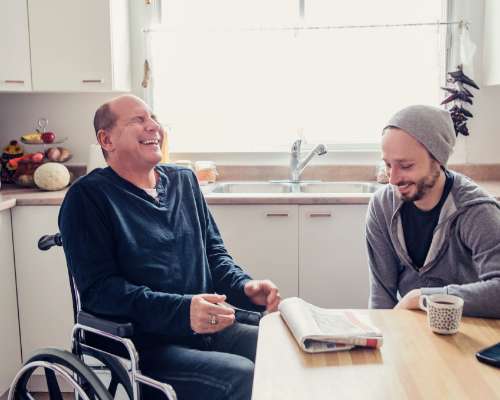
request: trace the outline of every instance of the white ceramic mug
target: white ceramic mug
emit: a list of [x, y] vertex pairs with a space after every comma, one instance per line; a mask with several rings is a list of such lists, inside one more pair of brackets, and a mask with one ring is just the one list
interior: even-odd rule
[[442, 294], [434, 294], [432, 295], [421, 295], [419, 301], [419, 307], [423, 310], [427, 312], [429, 328], [434, 332], [442, 334], [453, 334], [458, 331], [462, 315], [463, 307], [464, 302], [462, 298], [452, 295]]

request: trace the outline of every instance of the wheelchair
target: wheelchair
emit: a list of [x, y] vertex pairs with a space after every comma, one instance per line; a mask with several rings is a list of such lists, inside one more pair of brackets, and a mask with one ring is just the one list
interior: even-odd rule
[[[129, 400], [141, 400], [140, 385], [146, 385], [159, 390], [167, 400], [176, 400], [177, 396], [172, 386], [143, 375], [140, 371], [138, 354], [131, 339], [134, 329], [132, 322], [112, 321], [95, 316], [82, 310], [78, 292], [72, 276], [68, 267], [68, 274], [72, 298], [75, 324], [72, 331], [71, 352], [54, 348], [40, 349], [28, 359], [14, 378], [9, 391], [8, 400], [35, 400], [29, 390], [29, 381], [36, 369], [43, 368], [50, 400], [62, 400], [65, 387], [61, 388], [59, 382], [63, 381], [71, 387], [77, 399], [90, 400], [113, 400], [117, 394], [120, 384]], [[45, 251], [54, 246], [62, 246], [62, 236], [58, 233], [54, 235], [45, 235], [38, 241], [38, 249]], [[106, 387], [96, 374], [97, 370], [109, 371], [111, 378], [109, 383]], [[99, 361], [103, 365], [96, 367], [90, 367], [84, 364], [84, 356], [89, 356]], [[105, 349], [96, 347], [95, 343], [103, 342], [107, 343]]]
[[[36, 351], [24, 364], [14, 378], [9, 391], [7, 400], [35, 400], [29, 391], [29, 381], [34, 372], [40, 368], [44, 370], [49, 398], [53, 400], [63, 400], [63, 391], [59, 384], [61, 379], [70, 385], [77, 399], [90, 400], [112, 400], [116, 398], [120, 384], [129, 400], [141, 400], [140, 385], [147, 385], [159, 391], [169, 400], [177, 400], [176, 393], [172, 386], [143, 375], [140, 371], [138, 353], [131, 339], [134, 331], [133, 323], [126, 321], [113, 321], [96, 316], [82, 310], [78, 291], [71, 273], [68, 267], [68, 275], [72, 299], [74, 323], [71, 341], [71, 352], [54, 348], [46, 348]], [[262, 313], [235, 308], [235, 317], [237, 321], [248, 324], [259, 325]], [[60, 233], [45, 235], [38, 240], [38, 248], [44, 252], [54, 246], [62, 246], [62, 239]], [[111, 376], [109, 384], [105, 385], [95, 372], [100, 370], [109, 371]], [[101, 366], [88, 367], [84, 362], [84, 356], [89, 356], [99, 361]]]

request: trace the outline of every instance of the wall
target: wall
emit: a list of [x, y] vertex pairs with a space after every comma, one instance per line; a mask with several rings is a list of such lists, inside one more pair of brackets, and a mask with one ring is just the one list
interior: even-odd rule
[[[48, 94], [36, 93], [31, 94], [25, 93], [0, 93], [0, 143], [2, 147], [11, 139], [19, 139], [21, 135], [34, 129], [36, 121], [41, 117], [47, 118], [49, 122], [48, 129], [54, 131], [57, 137], [68, 137], [67, 141], [61, 145], [70, 149], [74, 154], [71, 164], [86, 164], [88, 157], [88, 149], [91, 143], [95, 143], [95, 136], [92, 123], [94, 113], [98, 106], [115, 95], [108, 93]], [[42, 147], [25, 145], [25, 151], [29, 152], [37, 150]]]
[[[0, 93], [0, 146], [4, 146], [10, 139], [17, 138], [24, 133], [33, 129], [35, 121], [42, 116], [49, 119], [50, 128], [58, 134], [69, 138], [65, 145], [75, 153], [71, 163], [79, 164], [87, 162], [89, 144], [96, 142], [92, 126], [93, 113], [100, 104], [110, 98], [114, 97], [116, 93], [51, 94], [35, 93]], [[472, 135], [468, 138], [460, 137], [451, 163], [500, 163], [500, 111], [497, 106], [500, 102], [500, 86], [482, 87], [477, 94], [472, 110], [475, 116], [470, 122], [469, 127]], [[133, 78], [132, 92], [143, 97], [143, 90], [140, 85], [142, 77], [144, 55], [142, 27], [146, 18], [142, 10], [143, 2], [129, 0], [130, 7]], [[484, 5], [484, 0], [470, 1], [453, 1], [453, 19], [465, 18], [471, 22], [471, 35], [478, 47], [474, 67], [475, 72], [474, 79], [481, 83], [481, 61], [483, 55], [481, 49], [483, 26], [482, 22]], [[224, 163], [255, 164], [267, 163], [274, 164], [288, 164], [288, 154], [273, 153], [259, 156], [251, 155], [202, 155], [198, 157], [217, 159]], [[345, 152], [343, 153], [331, 153], [322, 158], [318, 158], [315, 162], [319, 164], [332, 163], [373, 163], [379, 156], [373, 153]]]

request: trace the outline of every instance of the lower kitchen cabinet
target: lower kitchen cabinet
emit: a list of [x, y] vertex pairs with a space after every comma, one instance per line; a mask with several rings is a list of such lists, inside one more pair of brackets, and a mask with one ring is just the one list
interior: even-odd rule
[[242, 266], [256, 279], [269, 278], [277, 284], [283, 297], [298, 296], [318, 306], [330, 308], [367, 308], [369, 291], [368, 261], [365, 246], [364, 228], [367, 205], [212, 205], [210, 208], [218, 225], [227, 248], [237, 263]]
[[365, 242], [365, 217], [368, 205], [308, 205], [299, 207], [299, 228], [300, 232], [299, 241], [299, 294], [301, 298], [318, 306], [329, 308], [368, 308], [369, 276], [368, 261]]
[[210, 209], [216, 221], [227, 249], [236, 262], [255, 279], [270, 279], [279, 287], [282, 297], [298, 296], [298, 220], [298, 206], [294, 205], [211, 205]]
[[0, 211], [0, 253], [1, 257], [0, 270], [0, 396], [6, 391], [15, 375], [21, 366], [21, 356], [19, 326], [16, 289], [14, 259], [12, 238], [11, 221], [11, 214], [10, 210]]
[[58, 232], [57, 220], [59, 211], [59, 206], [16, 206], [12, 211], [12, 219], [19, 307], [21, 342], [24, 361], [28, 358], [32, 352], [41, 347], [55, 347], [70, 349], [73, 320], [73, 315], [71, 297], [64, 253], [62, 247], [54, 247], [47, 251], [40, 251], [37, 246], [38, 240], [41, 236]]
[[[366, 308], [368, 296], [368, 268], [364, 236], [364, 222], [367, 205], [211, 205], [210, 209], [218, 225], [227, 248], [237, 263], [256, 279], [270, 279], [277, 284], [283, 297], [299, 296], [319, 306], [333, 308]], [[52, 234], [58, 231], [57, 220], [60, 206], [17, 206], [0, 214], [2, 265], [0, 269], [0, 344], [0, 360], [13, 360], [0, 366], [0, 393], [20, 365], [22, 348], [22, 359], [26, 360], [35, 349], [46, 347], [56, 347], [69, 349], [73, 318], [71, 298], [64, 253], [62, 247], [55, 247], [45, 252], [39, 250], [36, 243], [43, 234]], [[16, 305], [16, 282], [18, 301]], [[15, 271], [14, 266], [13, 247], [15, 256]]]

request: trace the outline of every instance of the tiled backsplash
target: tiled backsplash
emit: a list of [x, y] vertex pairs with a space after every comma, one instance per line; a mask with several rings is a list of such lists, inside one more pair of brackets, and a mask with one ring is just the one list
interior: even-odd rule
[[[332, 166], [310, 166], [305, 169], [300, 178], [304, 180], [310, 179], [328, 181], [371, 181], [375, 180], [376, 172], [376, 165], [334, 165]], [[288, 166], [229, 166], [223, 165], [217, 167], [219, 174], [218, 180], [230, 181], [237, 180], [273, 180], [288, 179]], [[500, 164], [482, 164], [478, 165], [466, 164], [449, 165], [450, 169], [464, 174], [477, 181], [492, 181], [500, 180]]]
[[[334, 165], [332, 166], [308, 166], [300, 178], [306, 180], [341, 181], [375, 181], [376, 165]], [[255, 166], [221, 165], [217, 167], [219, 181], [253, 181], [284, 180], [288, 179], [288, 166]], [[474, 180], [479, 181], [500, 181], [500, 164], [453, 164], [449, 166], [450, 169], [464, 174]], [[71, 168], [77, 177], [84, 174], [86, 169], [85, 165], [72, 165]]]

